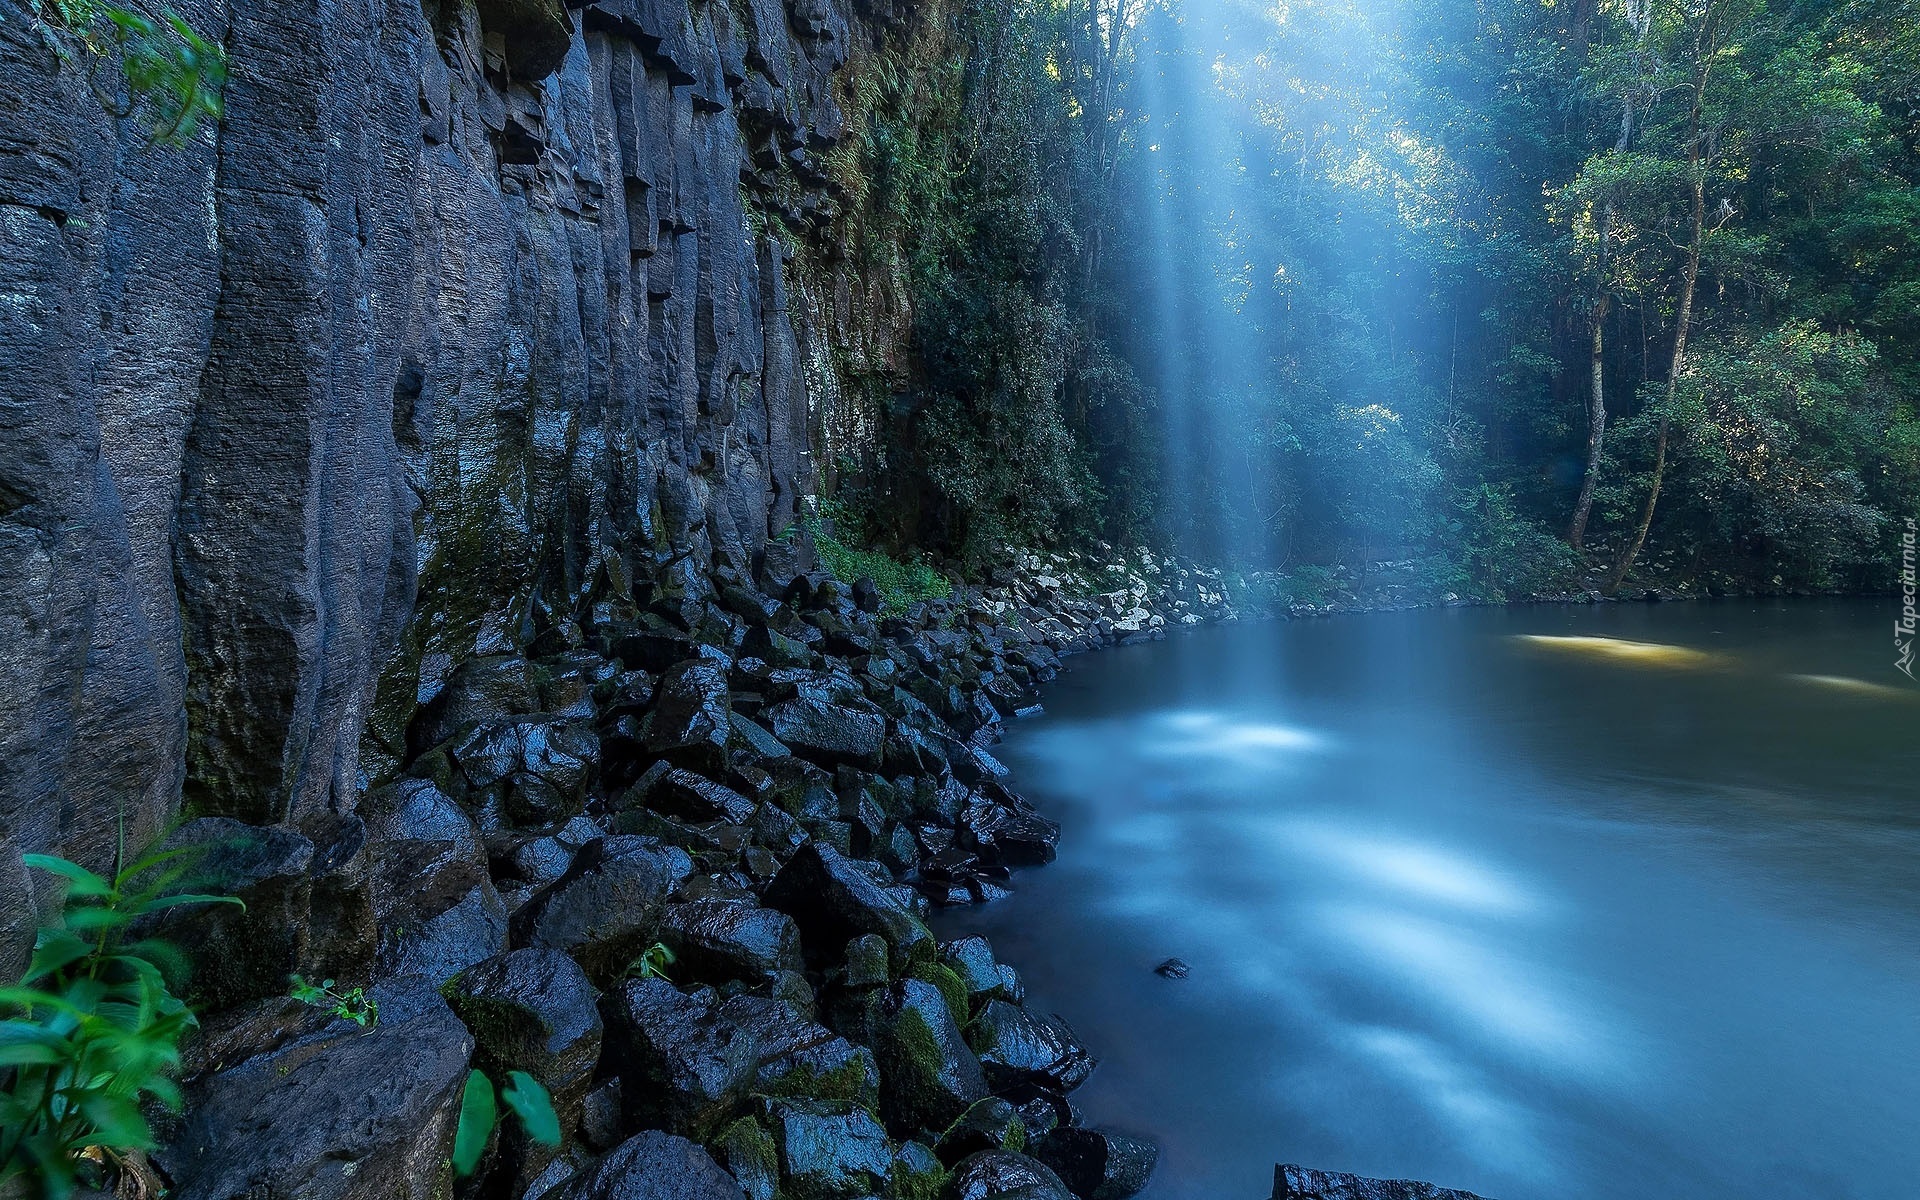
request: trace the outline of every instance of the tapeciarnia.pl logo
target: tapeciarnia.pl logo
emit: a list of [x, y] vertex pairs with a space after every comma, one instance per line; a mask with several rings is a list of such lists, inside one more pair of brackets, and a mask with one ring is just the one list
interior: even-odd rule
[[1916, 573], [1917, 541], [1920, 531], [1915, 518], [1907, 518], [1902, 536], [1902, 566], [1900, 576], [1902, 603], [1901, 614], [1895, 625], [1896, 668], [1913, 680], [1916, 639], [1916, 630], [1920, 628], [1920, 611], [1916, 611], [1916, 595], [1920, 590]]

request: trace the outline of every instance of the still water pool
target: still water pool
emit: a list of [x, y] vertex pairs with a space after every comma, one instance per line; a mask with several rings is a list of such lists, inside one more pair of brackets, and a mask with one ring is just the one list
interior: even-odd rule
[[[1066, 827], [1057, 864], [1021, 874], [1013, 899], [944, 918], [942, 937], [981, 931], [1024, 973], [1036, 1003], [1065, 1015], [1103, 1064], [1075, 1099], [1089, 1121], [1153, 1135], [1164, 1152], [1149, 1198], [1265, 1197], [1275, 1161], [1444, 1183], [1507, 1200], [1899, 1200], [1920, 1196], [1920, 691], [1894, 670], [1891, 608], [1876, 602], [1731, 603], [1450, 610], [1228, 627], [1080, 659], [1000, 749], [1025, 794]], [[1182, 982], [1152, 973], [1170, 955], [1192, 965]]]

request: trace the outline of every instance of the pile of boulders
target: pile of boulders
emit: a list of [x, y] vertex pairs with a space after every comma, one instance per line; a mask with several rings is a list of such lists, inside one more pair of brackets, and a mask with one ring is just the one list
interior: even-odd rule
[[[1069, 1098], [1095, 1065], [1064, 1020], [1026, 1007], [1021, 978], [978, 936], [940, 943], [925, 923], [934, 909], [1003, 897], [1013, 869], [1051, 861], [1060, 829], [1017, 794], [988, 748], [1069, 653], [1233, 615], [1217, 575], [1167, 563], [1026, 558], [984, 586], [900, 608], [864, 579], [849, 585], [813, 572], [757, 581], [721, 571], [707, 587], [600, 605], [552, 654], [474, 656], [423, 688], [398, 776], [365, 796], [362, 905], [379, 938], [369, 977], [381, 1017], [367, 1030], [295, 1001], [263, 997], [211, 1018], [194, 1058], [187, 1119], [157, 1158], [179, 1200], [271, 1195], [314, 1197], [474, 1196], [606, 1200], [652, 1197], [813, 1200], [928, 1197], [1111, 1200], [1143, 1187], [1157, 1155], [1146, 1141], [1081, 1125]], [[480, 1176], [454, 1184], [446, 1166], [466, 1072], [476, 1066], [498, 1081], [523, 1070], [551, 1091], [566, 1138], [554, 1150], [505, 1121]], [[236, 963], [250, 954], [246, 938], [230, 938]]]

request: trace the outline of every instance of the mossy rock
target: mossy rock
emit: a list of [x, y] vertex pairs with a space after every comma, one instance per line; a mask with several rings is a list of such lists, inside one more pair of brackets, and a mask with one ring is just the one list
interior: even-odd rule
[[931, 984], [939, 990], [957, 1024], [964, 1027], [970, 1019], [968, 987], [955, 971], [938, 962], [920, 962], [914, 964], [908, 972], [909, 977]]
[[947, 1170], [932, 1150], [918, 1141], [908, 1141], [902, 1145], [894, 1157], [885, 1192], [885, 1200], [938, 1200], [947, 1179]]
[[725, 1127], [709, 1146], [715, 1156], [740, 1185], [748, 1200], [774, 1200], [778, 1194], [780, 1173], [777, 1146], [772, 1136], [758, 1120], [750, 1116], [740, 1118]]
[[915, 979], [902, 980], [885, 999], [877, 1016], [874, 1048], [881, 1072], [882, 1111], [891, 1126], [906, 1131], [943, 1130], [988, 1092], [980, 1065], [966, 1044], [942, 994], [934, 985]]

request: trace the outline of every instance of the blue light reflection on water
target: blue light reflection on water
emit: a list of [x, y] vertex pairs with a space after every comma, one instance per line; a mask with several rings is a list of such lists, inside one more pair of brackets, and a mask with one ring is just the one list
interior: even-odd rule
[[[1795, 675], [1872, 678], [1879, 614], [1865, 605], [1422, 613], [1232, 629], [1087, 659], [1049, 697], [1050, 716], [1017, 728], [1004, 749], [1023, 790], [1068, 826], [1059, 864], [1021, 875], [1014, 900], [945, 918], [942, 933], [982, 930], [1105, 1061], [1078, 1099], [1089, 1118], [1157, 1135], [1166, 1154], [1151, 1197], [1264, 1195], [1274, 1160], [1445, 1182], [1509, 1200], [1905, 1196], [1920, 1164], [1920, 814], [1912, 696], [1808, 686]], [[1521, 637], [1564, 633], [1711, 649], [1686, 671], [1649, 656], [1556, 654]], [[1149, 968], [1170, 954], [1193, 965], [1188, 981], [1160, 980]]]

